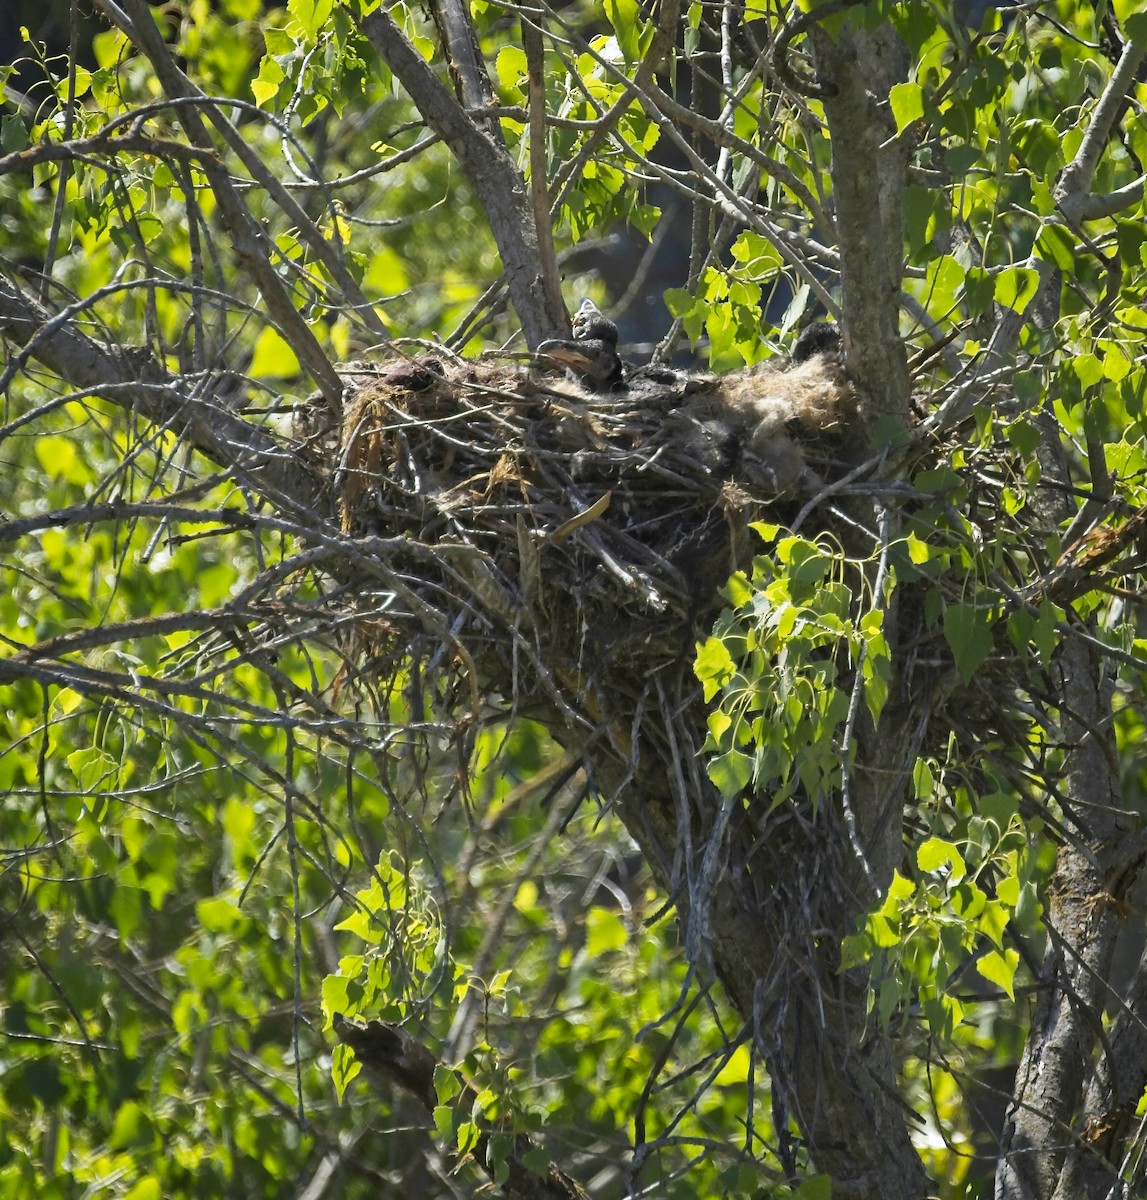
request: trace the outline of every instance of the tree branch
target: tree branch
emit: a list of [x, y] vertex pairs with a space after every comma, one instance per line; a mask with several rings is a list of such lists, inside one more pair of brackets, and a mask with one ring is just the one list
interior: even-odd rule
[[538, 234], [542, 281], [548, 304], [552, 310], [565, 312], [553, 235], [547, 180], [548, 176], [547, 116], [545, 102], [545, 66], [543, 33], [529, 21], [521, 19], [522, 44], [526, 55], [528, 79], [528, 114], [530, 169], [530, 192], [535, 228]]
[[523, 181], [500, 138], [478, 127], [400, 30], [388, 12], [381, 7], [358, 19], [360, 27], [409, 95], [426, 122], [450, 148], [485, 209], [505, 269], [511, 300], [518, 314], [527, 346], [532, 350], [544, 339], [568, 335], [568, 317], [559, 299], [548, 295], [544, 284], [539, 237]]
[[[479, 114], [493, 106], [497, 99], [484, 65], [467, 6], [459, 0], [432, 0], [432, 13], [459, 102], [464, 108]], [[492, 140], [504, 144], [498, 120], [476, 115], [475, 120]]]
[[[243, 261], [284, 337], [291, 345], [326, 397], [333, 402], [341, 402], [342, 382], [311, 330], [295, 307], [272, 265], [266, 247], [266, 238], [237, 192], [226, 169], [205, 152], [213, 150], [212, 142], [199, 112], [189, 107], [180, 111], [179, 118], [191, 143], [204, 152], [201, 164], [219, 204], [219, 210], [230, 235], [235, 253]], [[170, 97], [189, 96], [194, 88], [175, 64], [144, 0], [125, 0], [137, 46], [149, 59], [161, 84]], [[96, 0], [111, 17], [119, 9], [103, 0]]]
[[[339, 1040], [351, 1048], [369, 1078], [397, 1086], [412, 1095], [431, 1114], [438, 1104], [434, 1073], [440, 1064], [434, 1054], [402, 1027], [375, 1020], [363, 1023], [335, 1014], [332, 1025]], [[545, 1176], [527, 1167], [522, 1159], [536, 1146], [525, 1134], [511, 1135], [512, 1145], [502, 1163], [509, 1172], [501, 1187], [514, 1200], [588, 1200], [588, 1196], [575, 1180], [551, 1163]], [[491, 1152], [491, 1130], [480, 1126], [471, 1157], [498, 1183], [498, 1162]], [[475, 1120], [479, 1105], [477, 1092], [462, 1076], [454, 1072], [460, 1091], [452, 1106], [469, 1120]]]
[[178, 380], [153, 363], [132, 361], [121, 349], [108, 347], [77, 330], [72, 310], [54, 314], [5, 280], [0, 278], [0, 332], [21, 348], [21, 355], [34, 357], [78, 390], [97, 394], [126, 409], [134, 410], [159, 427], [175, 429], [195, 449], [260, 493], [275, 498], [292, 512], [311, 511], [309, 500], [316, 488], [295, 456], [255, 425], [213, 402], [209, 396], [187, 394]]
[[[1081, 1197], [1081, 1193], [1063, 1190], [1061, 1175], [1068, 1151], [1056, 1129], [1073, 1128], [1086, 1146], [1089, 1121], [1110, 1109], [1111, 1091], [1098, 1088], [1099, 1112], [1089, 1112], [1083, 1103], [1085, 1086], [1101, 1032], [1100, 1018], [1110, 999], [1111, 963], [1115, 940], [1124, 919], [1120, 911], [1143, 866], [1145, 851], [1142, 835], [1134, 836], [1136, 816], [1120, 811], [1120, 789], [1098, 658], [1087, 644], [1073, 638], [1063, 645], [1059, 662], [1066, 788], [1072, 811], [1089, 814], [1080, 839], [1062, 844], [1047, 888], [1049, 929], [1053, 931], [1041, 973], [1042, 986], [1018, 1071], [996, 1179], [997, 1200], [1047, 1200], [1052, 1197]], [[1100, 1190], [1085, 1193], [1093, 1197], [1106, 1195], [1116, 1176], [1110, 1168]], [[1129, 1083], [1137, 1098], [1142, 1092], [1144, 1079]]]
[[[1104, 1182], [1085, 1194], [1065, 1190], [1065, 1179], [1097, 1181], [1103, 1171], [1083, 1170], [1077, 1154], [1091, 1154], [1090, 1125], [1110, 1111], [1113, 1100], [1111, 1087], [1091, 1087], [1089, 1095], [1099, 1110], [1087, 1108], [1085, 1094], [1097, 1050], [1106, 1039], [1101, 1020], [1113, 993], [1109, 982], [1116, 938], [1123, 924], [1127, 897], [1147, 862], [1147, 848], [1136, 813], [1123, 810], [1119, 763], [1111, 717], [1111, 695], [1104, 660], [1090, 639], [1069, 636], [1062, 642], [1052, 667], [1051, 682], [1059, 715], [1065, 819], [1075, 823], [1077, 836], [1061, 843], [1047, 887], [1048, 944], [1041, 971], [1041, 986], [1019, 1066], [996, 1174], [996, 1200], [1080, 1200], [1105, 1196], [1117, 1177], [1109, 1168]], [[1044, 487], [1032, 503], [1040, 525], [1049, 529], [1065, 524], [1074, 511], [1069, 491], [1045, 485], [1070, 480], [1055, 417], [1040, 417], [1043, 442], [1039, 451]], [[1074, 1151], [1064, 1144], [1062, 1129], [1074, 1129], [1079, 1140]], [[1110, 1081], [1115, 1067], [1109, 1062], [1099, 1073]], [[1147, 1080], [1141, 1078], [1131, 1084], [1138, 1096]]]
[[836, 40], [815, 24], [811, 34], [820, 76], [832, 82], [822, 99], [831, 137], [833, 193], [841, 262], [841, 307], [846, 358], [871, 403], [868, 424], [883, 414], [905, 419], [909, 408], [910, 386], [905, 349], [898, 329], [901, 268], [901, 197], [905, 179], [906, 146], [897, 138], [888, 103], [889, 87], [905, 77], [904, 50], [891, 26], [869, 35], [844, 26]]
[[[1041, 256], [1038, 249], [1039, 234], [1047, 226], [1067, 221], [1076, 227], [1095, 210], [1102, 212], [1110, 201], [1108, 197], [1092, 197], [1090, 191], [1097, 166], [1129, 89], [1134, 85], [1136, 73], [1146, 51], [1128, 42], [1092, 114], [1086, 133], [1074, 159], [1063, 168], [1053, 193], [1058, 211], [1045, 217], [1037, 233], [1031, 253], [1023, 265], [1037, 273], [1039, 280], [1035, 296], [1028, 307], [1029, 317], [1008, 309], [1001, 315], [976, 374], [980, 375], [1010, 361], [1025, 321], [1034, 318], [1046, 327], [1051, 324], [1059, 308], [1060, 275], [1053, 265]], [[1142, 187], [1141, 180], [1128, 188]]]
[[1065, 218], [1073, 225], [1084, 219], [1097, 166], [1110, 137], [1113, 126], [1122, 111], [1127, 92], [1136, 83], [1136, 74], [1147, 50], [1128, 41], [1093, 112], [1084, 137], [1074, 158], [1062, 171], [1054, 191], [1054, 198]]

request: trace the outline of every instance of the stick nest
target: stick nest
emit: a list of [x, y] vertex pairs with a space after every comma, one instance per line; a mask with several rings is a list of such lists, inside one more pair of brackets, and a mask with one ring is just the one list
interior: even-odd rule
[[546, 661], [549, 674], [561, 663], [583, 681], [607, 663], [641, 675], [683, 654], [699, 622], [712, 621], [722, 582], [752, 554], [748, 522], [774, 509], [780, 519], [836, 469], [842, 435], [854, 406], [854, 394], [835, 355], [817, 355], [798, 365], [777, 361], [723, 377], [652, 369], [632, 375], [625, 390], [597, 395], [573, 379], [531, 369], [426, 355], [354, 379], [359, 388], [324, 431], [315, 412], [303, 432], [328, 477], [344, 532], [406, 543], [405, 590], [417, 592], [415, 624], [448, 632], [454, 645], [508, 626]]

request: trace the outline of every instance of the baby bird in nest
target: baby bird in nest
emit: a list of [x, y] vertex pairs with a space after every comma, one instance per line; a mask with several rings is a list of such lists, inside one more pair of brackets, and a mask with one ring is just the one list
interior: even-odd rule
[[568, 370], [593, 392], [607, 392], [624, 389], [625, 385], [623, 365], [617, 350], [619, 336], [616, 324], [603, 315], [589, 298], [583, 300], [572, 320], [572, 340], [548, 339], [540, 344], [537, 351], [538, 357], [557, 363]]

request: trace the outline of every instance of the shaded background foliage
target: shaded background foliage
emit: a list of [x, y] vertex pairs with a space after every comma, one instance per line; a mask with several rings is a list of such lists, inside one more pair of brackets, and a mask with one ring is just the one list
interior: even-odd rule
[[[397, 1089], [380, 1107], [352, 1073], [326, 1026], [337, 1009], [409, 1024], [595, 1195], [758, 1195], [830, 1193], [773, 1094], [743, 1021], [702, 964], [686, 962], [671, 911], [581, 762], [520, 716], [493, 712], [458, 736], [451, 695], [414, 669], [372, 679], [349, 632], [386, 619], [393, 597], [379, 586], [344, 611], [299, 511], [262, 499], [258, 482], [210, 461], [158, 393], [211, 398], [287, 446], [291, 414], [321, 376], [289, 326], [290, 307], [329, 362], [375, 355], [389, 338], [441, 339], [466, 352], [525, 349], [503, 295], [494, 239], [471, 185], [379, 61], [347, 5], [231, 0], [155, 11], [173, 53], [269, 170], [262, 179], [221, 148], [287, 303], [274, 307], [224, 213], [211, 153], [193, 153], [147, 59], [109, 25], [61, 5], [53, 37], [77, 26], [75, 68], [36, 49], [41, 9], [19, 74], [9, 75], [0, 131], [4, 275], [113, 349], [117, 380], [66, 384], [7, 328], [0, 441], [6, 475], [0, 627], [10, 661], [0, 713], [3, 993], [0, 1186], [9, 1195], [165, 1195], [471, 1195], [484, 1179], [479, 1163], [453, 1161], [471, 1134], [453, 1116], [428, 1140], [426, 1114]], [[913, 355], [951, 336], [947, 350], [915, 359], [915, 391], [950, 410], [924, 455], [909, 463], [893, 569], [923, 609], [914, 655], [936, 655], [938, 746], [916, 763], [907, 850], [894, 881], [843, 953], [872, 972], [873, 1025], [891, 1029], [916, 1143], [942, 1195], [986, 1195], [1040, 976], [1049, 881], [1059, 844], [1087, 837], [1062, 775], [1071, 753], [1052, 682], [1066, 628], [1089, 617], [1110, 674], [1110, 730], [1132, 838], [1143, 811], [1142, 541], [1116, 532], [1147, 503], [1143, 418], [1143, 84], [1132, 83], [1092, 190], [1128, 196], [1088, 233], [1056, 220], [1053, 183], [1076, 153], [1121, 48], [1147, 41], [1132, 11], [1063, 2], [987, 16], [980, 34], [929, 5], [867, 5], [870, 22], [894, 21], [914, 68], [891, 100], [890, 122], [913, 159], [903, 198], [906, 269], [901, 327]], [[770, 4], [734, 28], [731, 9], [692, 5], [675, 65], [642, 85], [665, 88], [659, 118], [631, 104], [614, 140], [585, 155], [553, 217], [567, 300], [586, 290], [616, 308], [628, 341], [666, 358], [690, 342], [723, 370], [775, 352], [818, 305], [836, 307], [839, 264], [811, 205], [831, 210], [830, 147], [818, 101], [754, 79], [752, 52], [796, 16]], [[773, 761], [737, 733], [733, 670], [761, 696], [783, 689], [785, 639], [750, 647], [760, 597], [819, 631], [838, 611], [807, 563], [840, 556], [805, 530], [730, 588], [729, 610], [698, 659], [725, 765]], [[645, 13], [619, 3], [548, 11], [547, 147], [554, 190], [649, 49]], [[526, 61], [513, 8], [472, 6], [510, 154], [528, 175]], [[1128, 920], [1111, 985], [1142, 1026], [1138, 934]], [[1057, 508], [1046, 499], [1048, 422], [1061, 429], [1074, 498]], [[1022, 365], [983, 391], [960, 390], [993, 362], [1012, 312]], [[1142, 1177], [1136, 1096], [1110, 1153], [1132, 1188]], [[1096, 565], [1064, 550], [1097, 516], [1120, 556]], [[711, 123], [743, 78], [747, 109], [724, 120], [739, 141], [722, 157]], [[433, 24], [417, 9], [396, 10], [408, 35], [441, 68]], [[804, 748], [802, 784], [840, 769], [834, 742]], [[1065, 279], [1049, 321], [1042, 263]], [[1142, 895], [1112, 886], [1108, 900], [1136, 911]], [[816, 632], [798, 669], [818, 664]], [[302, 208], [285, 212], [276, 179]]]

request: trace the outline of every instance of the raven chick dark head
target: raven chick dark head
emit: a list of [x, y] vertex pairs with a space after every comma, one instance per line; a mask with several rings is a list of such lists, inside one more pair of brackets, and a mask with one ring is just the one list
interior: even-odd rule
[[551, 339], [540, 343], [537, 352], [539, 357], [552, 361], [568, 369], [590, 390], [601, 392], [624, 388], [623, 364], [617, 352], [618, 336], [617, 326], [600, 312], [591, 300], [584, 299], [572, 320], [573, 340]]

